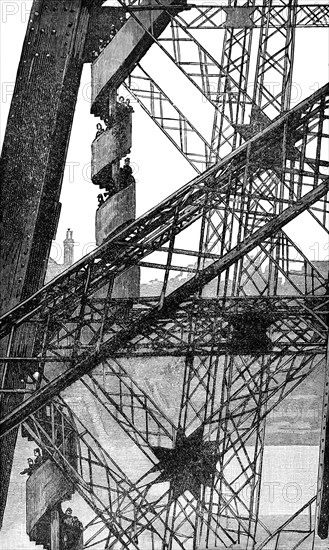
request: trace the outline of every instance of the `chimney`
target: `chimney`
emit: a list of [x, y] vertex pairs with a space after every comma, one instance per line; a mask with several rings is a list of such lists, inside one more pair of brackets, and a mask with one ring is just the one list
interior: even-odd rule
[[74, 260], [74, 248], [73, 231], [69, 228], [68, 228], [66, 233], [66, 237], [64, 241], [63, 240], [64, 252], [64, 260], [63, 264], [65, 268], [68, 267], [73, 264]]

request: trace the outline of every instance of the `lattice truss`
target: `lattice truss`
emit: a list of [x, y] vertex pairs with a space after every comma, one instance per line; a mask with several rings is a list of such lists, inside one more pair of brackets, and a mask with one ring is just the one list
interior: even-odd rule
[[[170, 29], [154, 41], [213, 107], [212, 129], [208, 138], [196, 128], [141, 65], [124, 84], [199, 174], [196, 178], [109, 240], [1, 319], [1, 336], [7, 347], [3, 360], [9, 370], [24, 364], [25, 381], [32, 394], [0, 424], [2, 434], [24, 421], [24, 433], [35, 440], [65, 473], [96, 517], [85, 527], [85, 548], [129, 548], [162, 549], [223, 548], [239, 543], [243, 549], [315, 547], [315, 496], [274, 532], [258, 519], [266, 416], [325, 361], [328, 330], [329, 297], [327, 274], [319, 271], [283, 228], [305, 211], [319, 224], [319, 231], [328, 231], [328, 195], [329, 85], [322, 88], [289, 112], [295, 25], [322, 25], [327, 7], [311, 9], [293, 2], [276, 2], [276, 7], [251, 1], [245, 5], [244, 19], [255, 22], [240, 28], [226, 27], [220, 63], [196, 38], [194, 31], [223, 28], [223, 9], [204, 5], [171, 17]], [[71, 402], [64, 390], [75, 382], [77, 393], [97, 404], [105, 424], [115, 422], [123, 429], [143, 467], [140, 477], [130, 475]], [[160, 357], [179, 357], [181, 362], [174, 408], [139, 382], [137, 372], [123, 358], [155, 362]], [[159, 269], [160, 283], [157, 295], [151, 298], [115, 299], [111, 296], [115, 278], [137, 264], [143, 269]], [[249, 72], [254, 25], [258, 30], [258, 55], [251, 93]], [[279, 86], [274, 90], [267, 85], [267, 76], [274, 73]], [[35, 370], [43, 374], [37, 387], [32, 383]], [[138, 11], [130, 13], [138, 22]]]

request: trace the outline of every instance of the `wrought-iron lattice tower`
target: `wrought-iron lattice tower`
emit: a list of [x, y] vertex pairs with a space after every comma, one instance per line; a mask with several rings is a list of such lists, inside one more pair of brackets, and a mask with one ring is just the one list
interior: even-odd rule
[[[141, 217], [121, 228], [95, 250], [64, 273], [7, 312], [1, 318], [3, 377], [2, 392], [27, 389], [7, 374], [25, 366], [28, 383], [36, 369], [42, 377], [23, 401], [10, 403], [0, 423], [1, 434], [5, 438], [23, 422], [23, 433], [38, 443], [74, 486], [94, 514], [84, 532], [84, 548], [114, 548], [117, 541], [124, 548], [174, 549], [219, 548], [319, 548], [328, 533], [327, 441], [326, 437], [328, 382], [325, 378], [317, 493], [274, 531], [259, 516], [266, 418], [293, 390], [327, 362], [328, 316], [328, 272], [311, 262], [285, 231], [285, 226], [306, 211], [328, 235], [328, 189], [329, 89], [327, 84], [295, 107], [290, 106], [296, 29], [300, 27], [326, 27], [329, 23], [329, 8], [325, 5], [299, 4], [297, 0], [227, 1], [223, 6], [153, 1], [148, 4], [129, 2], [106, 14], [113, 19], [126, 10], [128, 19], [92, 65], [93, 92], [92, 113], [104, 120], [119, 85], [124, 87], [195, 170], [197, 177]], [[138, 479], [128, 474], [103, 441], [96, 437], [80, 413], [70, 407], [63, 391], [74, 383], [77, 392], [97, 404], [105, 418], [116, 422], [125, 432], [146, 467]], [[159, 50], [205, 102], [212, 115], [207, 130], [201, 131], [144, 65], [144, 56], [151, 45]], [[140, 383], [126, 363], [126, 357], [151, 359], [170, 356], [181, 357], [180, 399], [173, 417]], [[136, 266], [162, 270], [161, 287], [156, 297], [117, 298], [114, 291], [117, 279]], [[93, 47], [109, 30], [97, 18], [105, 17], [101, 2], [79, 2], [86, 36], [81, 63], [91, 61]], [[213, 33], [212, 44], [223, 34], [221, 59], [202, 38]], [[177, 271], [186, 274], [175, 287], [172, 279]], [[74, 459], [67, 442], [71, 437], [77, 444]], [[30, 31], [40, 13], [35, 11], [28, 26]], [[91, 10], [97, 6], [92, 25]]]

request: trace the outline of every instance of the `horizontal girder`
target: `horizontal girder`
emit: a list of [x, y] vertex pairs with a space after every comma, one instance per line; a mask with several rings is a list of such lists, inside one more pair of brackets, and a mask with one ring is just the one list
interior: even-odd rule
[[[322, 296], [276, 296], [260, 297], [201, 298], [184, 301], [177, 309], [175, 316], [168, 320], [168, 316], [159, 317], [151, 335], [143, 334], [114, 353], [114, 357], [135, 356], [184, 356], [192, 349], [188, 337], [192, 320], [196, 325], [192, 345], [194, 354], [203, 355], [234, 353], [232, 346], [232, 320], [251, 311], [265, 312], [270, 318], [269, 332], [273, 345], [267, 353], [281, 353], [283, 349], [286, 354], [316, 354], [326, 346], [329, 309], [329, 295]], [[138, 321], [139, 317], [158, 305], [159, 298], [114, 299], [109, 301], [105, 298], [91, 298], [86, 301], [86, 307], [83, 316], [62, 315], [62, 323], [69, 328], [60, 338], [53, 337], [52, 331], [40, 327], [40, 320], [31, 318], [28, 323], [34, 324], [38, 332], [43, 331], [43, 340], [47, 342], [47, 363], [67, 363], [72, 361], [72, 354], [76, 346], [74, 336], [78, 327], [90, 330], [90, 338], [85, 337], [79, 348], [79, 352], [96, 350], [100, 343], [100, 336], [112, 337], [120, 330], [131, 323]], [[11, 363], [26, 362], [42, 363], [42, 350], [39, 355], [25, 356], [0, 357], [0, 361]], [[107, 315], [104, 319], [103, 312], [107, 306]], [[70, 334], [72, 343], [67, 342]], [[103, 331], [99, 330], [104, 322]], [[115, 328], [112, 321], [115, 316]]]
[[[286, 25], [286, 13], [289, 8], [287, 6], [278, 4], [267, 5], [263, 2], [256, 2], [255, 7], [233, 7], [223, 5], [223, 1], [220, 5], [209, 4], [200, 2], [191, 3], [191, 13], [186, 14], [182, 12], [181, 17], [188, 22], [188, 29], [200, 29], [237, 28], [261, 28], [263, 24], [263, 16], [265, 11], [267, 15], [267, 25], [271, 28], [279, 28]], [[307, 5], [299, 5], [296, 9], [296, 19], [293, 26], [297, 28], [312, 27], [329, 27], [329, 6], [326, 4], [309, 4]], [[138, 11], [141, 8], [133, 6], [129, 9]], [[186, 7], [189, 8], [189, 2]]]

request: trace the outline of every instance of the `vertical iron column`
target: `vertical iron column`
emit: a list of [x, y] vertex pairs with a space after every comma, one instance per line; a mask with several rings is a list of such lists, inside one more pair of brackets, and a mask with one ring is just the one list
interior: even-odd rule
[[[68, 145], [84, 60], [84, 47], [88, 29], [90, 0], [34, 0], [32, 7], [22, 51], [4, 140], [0, 167], [2, 178], [2, 210], [4, 214], [2, 228], [1, 265], [0, 270], [2, 295], [0, 313], [7, 311], [36, 291], [43, 283], [52, 239], [57, 227], [60, 206], [59, 199]], [[1, 480], [0, 503], [0, 524], [5, 505], [17, 432], [15, 429], [4, 439], [0, 461]], [[0, 365], [0, 376], [2, 388], [16, 388], [22, 386], [20, 370]], [[1, 415], [5, 415], [22, 401], [22, 394], [8, 394], [1, 397]], [[24, 347], [27, 351], [33, 340], [33, 334], [26, 335], [23, 331], [19, 342], [14, 342], [9, 345]]]
[[326, 368], [324, 382], [324, 389], [322, 413], [322, 424], [320, 446], [317, 494], [317, 534], [322, 539], [328, 539], [329, 513], [329, 360], [328, 355], [329, 351], [329, 347], [327, 347], [327, 351]]

